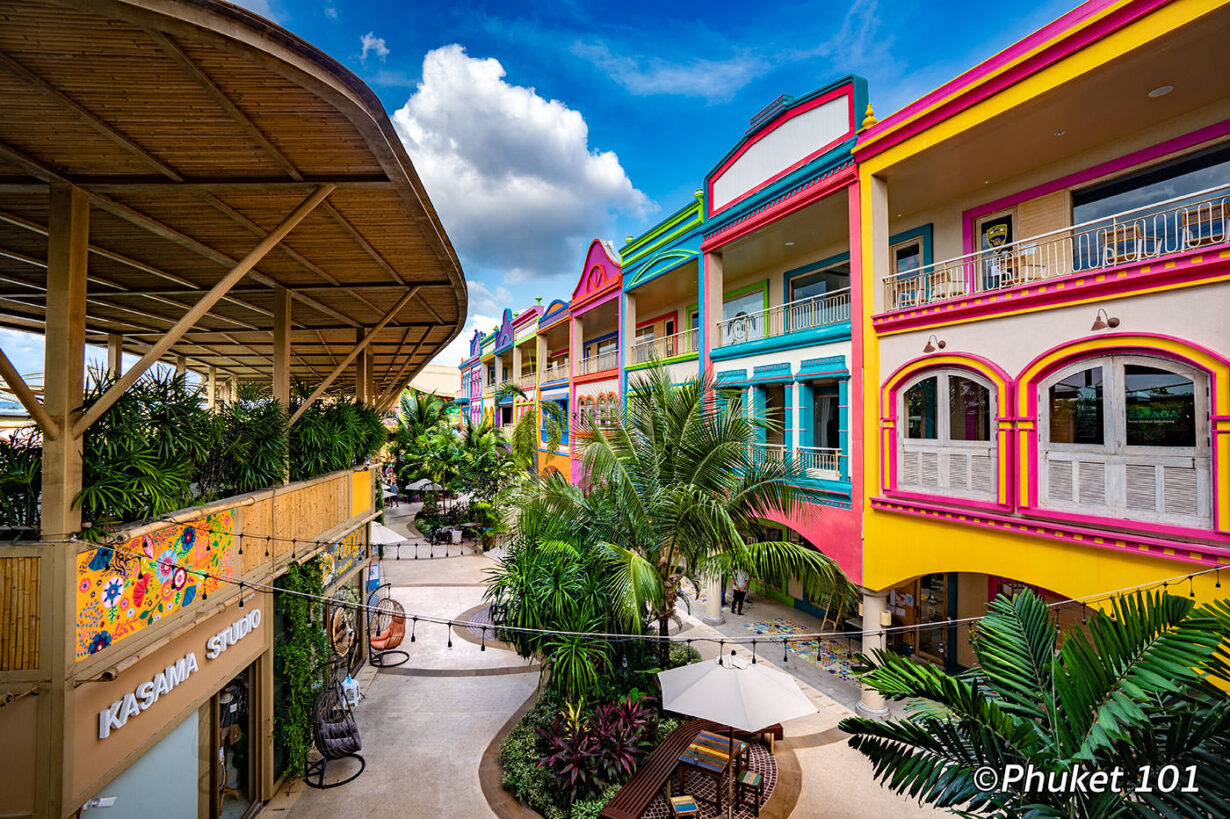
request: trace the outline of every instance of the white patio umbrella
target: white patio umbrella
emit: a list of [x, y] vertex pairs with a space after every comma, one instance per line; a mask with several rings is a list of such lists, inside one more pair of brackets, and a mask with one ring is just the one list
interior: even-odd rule
[[[733, 731], [755, 732], [777, 723], [814, 713], [818, 710], [799, 688], [793, 677], [763, 663], [753, 664], [732, 654], [713, 660], [703, 661], [658, 673], [662, 691], [662, 705], [665, 710], [686, 714], [729, 726], [731, 755], [733, 756]], [[733, 809], [732, 800], [733, 778], [728, 786], [728, 812]]]
[[425, 478], [408, 484], [408, 488], [414, 491], [441, 491], [445, 488]]
[[373, 545], [390, 545], [399, 543], [407, 540], [408, 538], [399, 534], [390, 528], [378, 522], [373, 522], [371, 526], [370, 538]]

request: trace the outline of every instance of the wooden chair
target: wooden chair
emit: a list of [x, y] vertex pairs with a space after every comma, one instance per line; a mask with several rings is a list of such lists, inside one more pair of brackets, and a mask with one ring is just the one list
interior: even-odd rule
[[699, 806], [695, 799], [690, 795], [670, 796], [670, 803], [674, 816], [679, 817], [695, 817], [699, 816]]
[[398, 648], [404, 639], [405, 633], [405, 612], [401, 604], [387, 595], [372, 602], [379, 594], [381, 590], [391, 590], [391, 584], [382, 584], [369, 597], [369, 605], [374, 607], [370, 614], [368, 626], [370, 653], [369, 659], [372, 664], [382, 668], [400, 666], [410, 659], [408, 652]]
[[1198, 206], [1181, 211], [1179, 221], [1180, 234], [1183, 238], [1185, 247], [1192, 248], [1225, 242], [1228, 237], [1228, 225], [1230, 225], [1230, 205], [1226, 201], [1206, 206]]
[[735, 808], [738, 809], [743, 804], [745, 792], [750, 791], [755, 795], [752, 805], [755, 815], [759, 817], [759, 808], [763, 800], [764, 783], [762, 774], [747, 769], [738, 778], [735, 799]]
[[1138, 259], [1142, 251], [1142, 237], [1138, 223], [1115, 224], [1109, 232], [1109, 239], [1103, 247], [1103, 263], [1108, 266], [1112, 266]]

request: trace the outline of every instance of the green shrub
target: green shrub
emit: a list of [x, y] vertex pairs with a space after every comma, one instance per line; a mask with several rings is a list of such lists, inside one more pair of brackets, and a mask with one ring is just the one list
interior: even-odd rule
[[41, 433], [33, 427], [16, 431], [9, 439], [0, 438], [0, 526], [37, 527], [39, 519], [39, 497], [41, 488], [42, 440]]
[[669, 668], [674, 668], [697, 662], [701, 660], [700, 652], [692, 646], [684, 643], [675, 642], [671, 644], [669, 654]]
[[576, 801], [570, 806], [570, 819], [597, 819], [599, 814], [621, 788], [623, 784], [611, 784], [602, 793], [592, 799]]

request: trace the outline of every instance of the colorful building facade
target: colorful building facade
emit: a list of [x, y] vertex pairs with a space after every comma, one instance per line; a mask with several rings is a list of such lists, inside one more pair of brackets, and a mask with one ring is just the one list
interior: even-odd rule
[[[783, 96], [762, 111], [704, 179], [695, 199], [625, 245], [617, 259], [601, 242], [592, 242], [573, 297], [552, 303], [538, 319], [539, 387], [572, 413], [595, 412], [634, 388], [638, 370], [661, 361], [676, 381], [710, 371], [722, 392], [739, 391], [742, 408], [777, 420], [751, 454], [802, 463], [821, 501], [804, 517], [763, 521], [831, 556], [863, 591], [864, 648], [885, 644], [955, 670], [973, 663], [967, 626], [943, 624], [982, 614], [995, 595], [1031, 587], [1053, 601], [1086, 597], [1230, 563], [1230, 95], [1216, 44], [1230, 32], [1230, 7], [1216, 3], [1091, 0], [878, 123], [862, 78], [846, 76], [797, 98]], [[1222, 593], [1214, 573], [1182, 583], [1198, 600]], [[579, 481], [575, 448], [543, 456]], [[824, 608], [789, 588], [768, 591], [803, 608]], [[1061, 624], [1078, 626], [1082, 607], [1057, 607]], [[863, 709], [878, 714], [884, 703], [865, 691]]]

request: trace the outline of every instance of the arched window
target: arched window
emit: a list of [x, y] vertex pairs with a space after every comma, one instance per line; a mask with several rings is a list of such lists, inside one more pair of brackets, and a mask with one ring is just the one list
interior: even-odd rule
[[1098, 515], [1202, 527], [1211, 520], [1208, 388], [1205, 373], [1164, 359], [1141, 356], [1105, 356], [1086, 359], [1057, 371], [1039, 385], [1039, 497], [1041, 506]]
[[930, 370], [910, 380], [898, 394], [899, 439], [897, 489], [992, 500], [997, 497], [996, 474], [996, 444], [992, 419], [994, 388], [988, 381], [965, 370]]

